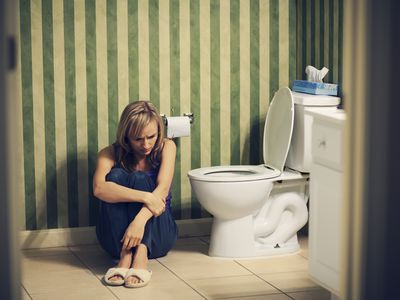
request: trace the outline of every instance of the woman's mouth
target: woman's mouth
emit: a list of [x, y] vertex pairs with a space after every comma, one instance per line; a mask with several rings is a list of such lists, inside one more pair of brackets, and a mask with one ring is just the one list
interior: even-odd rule
[[143, 153], [148, 154], [151, 152], [152, 148], [148, 149], [143, 149]]

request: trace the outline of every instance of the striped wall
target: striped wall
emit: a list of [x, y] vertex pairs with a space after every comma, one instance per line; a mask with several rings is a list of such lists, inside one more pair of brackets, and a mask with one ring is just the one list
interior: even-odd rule
[[199, 218], [207, 216], [191, 193], [190, 185], [186, 175], [189, 169], [205, 166], [232, 164], [256, 164], [261, 162], [261, 138], [264, 120], [272, 94], [281, 86], [288, 86], [296, 76], [299, 63], [297, 48], [305, 41], [297, 37], [299, 22], [295, 11], [313, 11], [308, 4], [302, 5], [294, 0], [52, 0], [19, 0], [20, 50], [20, 100], [23, 108], [18, 117], [23, 129], [18, 139], [21, 149], [20, 162], [23, 169], [20, 194], [22, 209], [23, 229], [31, 230], [51, 228], [90, 226], [95, 224], [98, 202], [92, 195], [91, 179], [94, 171], [97, 151], [114, 141], [119, 115], [126, 104], [137, 99], [150, 99], [162, 113], [173, 116], [193, 111], [195, 118], [190, 137], [176, 140], [178, 152], [173, 187], [173, 210], [177, 219]]
[[320, 69], [325, 66], [330, 70], [324, 79], [325, 82], [338, 83], [341, 87], [342, 79], [343, 23], [343, 0], [302, 0], [297, 2], [297, 41], [298, 45], [297, 50], [297, 78], [307, 79], [304, 70], [307, 65], [311, 65]]

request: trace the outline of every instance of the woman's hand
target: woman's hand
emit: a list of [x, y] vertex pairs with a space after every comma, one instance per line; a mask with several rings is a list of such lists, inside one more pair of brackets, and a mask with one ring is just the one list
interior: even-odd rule
[[155, 192], [151, 193], [148, 193], [146, 198], [147, 198], [145, 203], [146, 207], [150, 210], [152, 214], [156, 217], [162, 214], [165, 210], [165, 204], [166, 200], [165, 197], [162, 196]]
[[140, 244], [144, 234], [144, 230], [145, 228], [146, 222], [144, 219], [136, 217], [130, 224], [127, 228], [123, 237], [121, 240], [122, 244], [123, 242], [122, 248], [125, 250], [129, 250], [134, 247], [138, 246]]

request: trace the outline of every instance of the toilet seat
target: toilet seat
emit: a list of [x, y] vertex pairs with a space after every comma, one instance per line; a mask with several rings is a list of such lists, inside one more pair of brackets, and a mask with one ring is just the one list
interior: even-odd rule
[[275, 94], [271, 103], [267, 114], [264, 128], [263, 147], [263, 151], [264, 165], [244, 165], [222, 166], [207, 167], [195, 169], [188, 172], [188, 178], [206, 182], [243, 182], [250, 181], [265, 180], [278, 177], [282, 174], [285, 162], [290, 145], [293, 130], [294, 110], [293, 98], [290, 89], [286, 88], [281, 88]]
[[202, 168], [196, 169], [189, 171], [188, 176], [193, 179], [201, 181], [214, 182], [241, 182], [250, 181], [265, 180], [275, 178], [281, 175], [280, 170], [262, 165], [235, 165], [231, 166], [218, 166]]

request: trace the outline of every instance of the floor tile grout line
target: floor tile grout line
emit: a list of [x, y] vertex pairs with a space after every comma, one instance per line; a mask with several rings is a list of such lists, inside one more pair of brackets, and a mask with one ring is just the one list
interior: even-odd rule
[[90, 271], [92, 275], [93, 276], [106, 288], [107, 288], [116, 299], [120, 300], [120, 299], [112, 290], [108, 285], [104, 285], [102, 279], [98, 278], [92, 269], [71, 249], [70, 248], [68, 245], [67, 247], [72, 253], [86, 268], [86, 269]]
[[308, 260], [308, 256], [302, 255], [304, 254], [298, 254], [301, 256]]
[[[199, 245], [199, 243], [203, 246], [209, 246], [209, 243], [207, 241], [203, 240], [199, 237], [195, 237], [191, 238], [182, 238], [177, 240], [191, 239], [195, 239], [197, 240], [196, 243], [191, 243], [180, 245], [181, 246], [195, 246]], [[170, 249], [173, 250], [174, 250], [174, 248]], [[176, 243], [175, 246], [177, 245]]]
[[254, 272], [252, 271], [248, 268], [241, 264], [239, 261], [235, 260], [234, 260], [235, 262], [248, 271], [254, 275], [258, 278], [270, 285], [279, 291], [281, 291], [279, 292], [288, 296], [286, 293], [271, 283], [264, 279]]
[[[42, 248], [26, 249], [22, 249], [20, 252], [21, 256], [28, 258], [48, 257], [60, 256], [65, 255], [61, 253], [57, 253], [39, 254], [29, 254], [30, 249], [31, 250], [38, 251], [48, 250], [54, 248], [66, 248], [69, 250], [67, 251], [71, 252], [70, 249], [68, 249], [68, 246], [64, 246], [66, 247], [48, 247]], [[27, 252], [29, 253], [26, 253]]]
[[[38, 257], [42, 258], [47, 257], [62, 256], [62, 255], [58, 253], [53, 253], [55, 254], [34, 255], [28, 257], [34, 258], [38, 258]], [[66, 247], [52, 247], [55, 248], [64, 248], [69, 251], [68, 252], [68, 253], [76, 258], [77, 258], [73, 251], [71, 250], [69, 246], [64, 246]], [[33, 299], [31, 294], [21, 282], [21, 285], [24, 289], [27, 294], [31, 300]], [[83, 266], [87, 268], [86, 264], [84, 264], [79, 258], [77, 259], [81, 262]], [[45, 248], [39, 248], [36, 250], [40, 251]], [[24, 255], [22, 251], [21, 250], [21, 255]]]
[[291, 299], [295, 299], [289, 296], [284, 293], [267, 293], [269, 294], [264, 293], [262, 294], [247, 295], [235, 296], [219, 298], [213, 298], [213, 300], [236, 299], [240, 300], [241, 299], [244, 297], [253, 297], [266, 296], [277, 295], [281, 295], [283, 294], [287, 296]]
[[[290, 298], [291, 299], [295, 299], [274, 285], [267, 281], [262, 278], [241, 264], [237, 261], [237, 260], [233, 259], [229, 261], [232, 261], [236, 263], [243, 268], [260, 279], [264, 282], [270, 285], [277, 290], [277, 292], [271, 294], [282, 294]], [[161, 264], [177, 277], [184, 282], [194, 290], [198, 293], [200, 294], [200, 292], [198, 291], [182, 278], [179, 276], [165, 265], [161, 262], [159, 261], [160, 265]], [[213, 277], [216, 278], [233, 277], [250, 276], [248, 275], [233, 275], [235, 276], [231, 276]], [[210, 244], [206, 241], [201, 239], [201, 238], [197, 238], [199, 239], [203, 242], [209, 245]], [[220, 299], [228, 299], [229, 298], [224, 297], [226, 298], [217, 298]], [[212, 277], [207, 277], [207, 279], [214, 278]], [[302, 258], [304, 258], [308, 260], [307, 256]], [[230, 297], [231, 298], [236, 298], [234, 297]], [[262, 293], [261, 296], [264, 295]], [[269, 295], [267, 294], [265, 294], [265, 295]], [[259, 295], [254, 295], [257, 296]]]
[[[102, 280], [97, 277], [93, 271], [68, 245], [62, 248], [66, 248], [70, 254], [74, 257], [81, 263], [84, 268], [84, 269], [88, 270], [91, 274], [93, 276], [102, 284]], [[120, 300], [120, 298], [106, 285], [104, 285], [111, 293], [115, 298], [115, 299]], [[33, 256], [36, 257], [43, 257], [62, 256], [58, 254], [51, 254], [49, 255], [45, 255]], [[33, 299], [31, 294], [30, 294], [22, 283], [21, 284], [21, 285], [24, 289], [30, 298], [31, 299]]]
[[31, 300], [33, 299], [31, 296], [31, 295], [27, 290], [26, 288], [22, 283], [21, 281], [21, 286], [26, 293], [29, 297]]
[[[233, 260], [234, 262], [238, 264], [243, 268], [250, 272], [252, 274], [256, 276], [256, 277], [269, 284], [279, 291], [281, 292], [279, 293], [273, 293], [276, 294], [283, 294], [291, 299], [295, 299], [274, 285], [265, 280], [249, 269], [247, 268], [238, 261], [237, 260]], [[238, 300], [241, 296], [239, 297], [235, 297], [221, 298], [217, 298], [223, 300], [221, 299], [238, 298]], [[303, 255], [299, 254], [300, 255], [304, 257], [304, 258], [308, 260], [308, 257]], [[208, 244], [209, 245], [210, 243], [204, 240], [201, 240], [204, 242]], [[259, 296], [266, 295], [273, 295], [271, 294], [263, 294]], [[245, 276], [243, 275], [237, 275], [240, 276]], [[235, 277], [233, 276], [228, 276], [231, 277]]]
[[[291, 299], [295, 299], [292, 297], [286, 292], [280, 289], [273, 284], [264, 279], [254, 272], [247, 268], [238, 261], [236, 259], [235, 262], [254, 275], [263, 281], [269, 284], [279, 291], [280, 291], [280, 294], [283, 294], [287, 296]], [[279, 273], [288, 273], [286, 272], [277, 272], [274, 274]]]
[[182, 278], [167, 266], [157, 259], [156, 260], [170, 272], [181, 281], [191, 288], [193, 290], [203, 298], [205, 299], [209, 299], [206, 297], [193, 287], [185, 280]]
[[[264, 279], [257, 274], [253, 272], [249, 269], [244, 266], [239, 262], [235, 260], [231, 260], [238, 264], [243, 268], [251, 273], [251, 275], [235, 275], [225, 276], [211, 277], [207, 277], [206, 279], [234, 277], [255, 276], [271, 286], [276, 289], [276, 292], [265, 294], [265, 293], [254, 295], [244, 295], [247, 296], [251, 296], [278, 295], [284, 295], [291, 299], [295, 299], [290, 295], [277, 287], [273, 284]], [[195, 288], [188, 282], [177, 274], [166, 265], [157, 259], [156, 260], [169, 271], [180, 280], [205, 299], [209, 299], [199, 291]], [[241, 296], [235, 296], [220, 298], [211, 298], [214, 299], [218, 300], [229, 299], [235, 299], [235, 298], [239, 299], [244, 296], [243, 295]], [[307, 292], [308, 290], [303, 291], [303, 290], [299, 291], [296, 292]], [[204, 279], [202, 278], [196, 278], [192, 280]], [[286, 272], [276, 272], [279, 273], [288, 273]]]
[[[202, 238], [204, 237], [199, 237], [199, 238], [201, 241], [209, 246], [210, 242], [204, 239]], [[203, 236], [206, 237], [210, 237], [208, 236]]]

